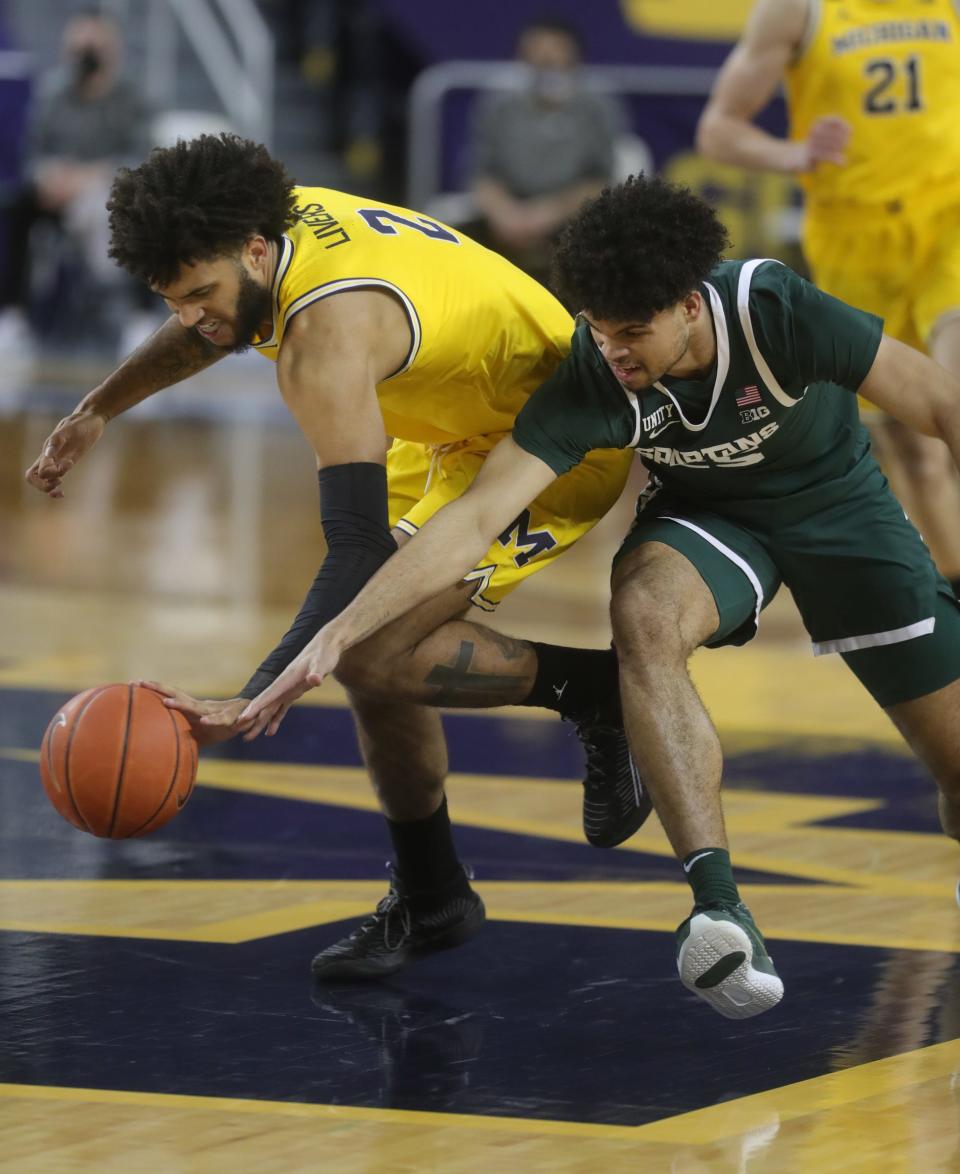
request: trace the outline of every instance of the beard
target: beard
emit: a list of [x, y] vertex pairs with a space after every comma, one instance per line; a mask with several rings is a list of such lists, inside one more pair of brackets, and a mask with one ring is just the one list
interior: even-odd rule
[[272, 290], [259, 285], [241, 266], [235, 314], [235, 341], [229, 349], [231, 354], [241, 353], [247, 350], [256, 336], [263, 322], [270, 320], [272, 313]]

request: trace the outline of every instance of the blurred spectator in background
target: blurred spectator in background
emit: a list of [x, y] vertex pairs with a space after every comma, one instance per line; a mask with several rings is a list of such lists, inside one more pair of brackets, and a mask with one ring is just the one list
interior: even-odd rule
[[140, 161], [149, 148], [149, 115], [137, 89], [122, 75], [123, 43], [119, 25], [105, 14], [92, 10], [77, 12], [63, 27], [61, 66], [40, 80], [30, 117], [25, 180], [4, 211], [7, 230], [6, 262], [0, 283], [0, 354], [22, 356], [33, 348], [28, 318], [31, 295], [31, 230], [38, 221], [54, 222], [75, 246], [88, 284], [83, 306], [101, 329], [117, 332], [123, 311], [134, 297], [128, 281], [107, 256], [108, 229], [105, 202], [117, 166]]
[[624, 121], [620, 108], [610, 98], [583, 90], [580, 75], [582, 48], [577, 32], [561, 20], [543, 19], [529, 25], [520, 32], [515, 57], [529, 69], [528, 85], [521, 92], [493, 93], [480, 101], [472, 146], [473, 196], [491, 245], [541, 280], [549, 273], [550, 242], [558, 229], [587, 199], [599, 193], [614, 175], [616, 146]]
[[[757, 0], [741, 39], [720, 72], [698, 127], [697, 142], [702, 154], [722, 162], [798, 175], [807, 195], [802, 244], [816, 283], [833, 296], [883, 317], [887, 333], [929, 354], [954, 374], [960, 375], [960, 98], [960, 16], [952, 0], [852, 0], [825, 5], [815, 0]], [[871, 410], [864, 414], [886, 475], [955, 591], [960, 590], [960, 483], [946, 444]], [[782, 81], [786, 83], [790, 138], [774, 137], [753, 123]]]

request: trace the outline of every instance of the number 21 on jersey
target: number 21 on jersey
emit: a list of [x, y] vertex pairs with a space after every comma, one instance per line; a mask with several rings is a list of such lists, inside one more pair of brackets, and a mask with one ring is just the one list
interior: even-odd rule
[[885, 58], [875, 59], [864, 65], [864, 73], [870, 86], [864, 97], [864, 109], [867, 114], [884, 115], [906, 112], [916, 112], [924, 109], [922, 93], [921, 62], [919, 57], [913, 55], [900, 62]]

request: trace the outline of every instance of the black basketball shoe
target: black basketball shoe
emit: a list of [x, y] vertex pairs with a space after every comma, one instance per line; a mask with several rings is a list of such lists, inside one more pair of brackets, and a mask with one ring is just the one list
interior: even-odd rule
[[583, 801], [583, 829], [588, 842], [600, 848], [611, 848], [625, 841], [639, 829], [652, 811], [652, 801], [643, 786], [631, 753], [621, 720], [598, 707], [584, 715], [571, 719], [586, 753], [586, 772]]
[[346, 937], [332, 944], [315, 956], [311, 964], [312, 975], [318, 980], [335, 982], [377, 979], [395, 973], [417, 956], [463, 944], [480, 929], [485, 920], [485, 907], [481, 898], [466, 882], [447, 901], [436, 909], [415, 912], [398, 874], [392, 870], [389, 893], [380, 901], [372, 915]]

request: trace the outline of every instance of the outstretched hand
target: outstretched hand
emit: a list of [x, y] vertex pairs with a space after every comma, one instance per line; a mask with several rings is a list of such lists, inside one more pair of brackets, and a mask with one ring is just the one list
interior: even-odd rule
[[246, 698], [240, 697], [223, 700], [199, 700], [180, 689], [150, 680], [142, 680], [135, 683], [161, 694], [164, 705], [183, 714], [190, 723], [192, 733], [199, 745], [210, 745], [222, 742], [242, 734], [247, 741], [254, 737], [260, 730], [254, 730], [254, 722], [239, 720], [242, 710], [249, 704]]
[[106, 425], [106, 418], [98, 413], [83, 411], [62, 419], [44, 442], [40, 455], [25, 473], [26, 481], [52, 498], [60, 498], [64, 496], [61, 486], [64, 477], [99, 439]]
[[340, 656], [322, 630], [269, 686], [251, 701], [239, 716], [240, 722], [253, 722], [248, 738], [255, 737], [265, 730], [268, 736], [274, 736], [291, 705], [306, 692], [319, 686], [337, 665]]

